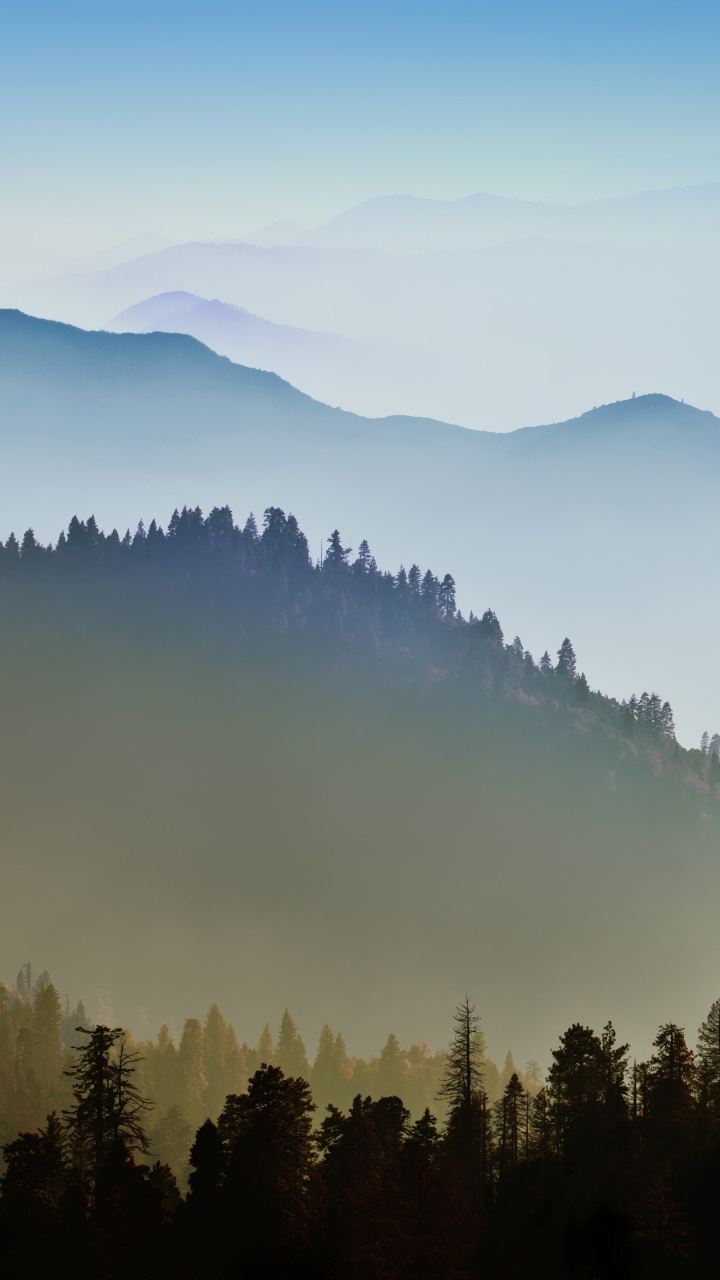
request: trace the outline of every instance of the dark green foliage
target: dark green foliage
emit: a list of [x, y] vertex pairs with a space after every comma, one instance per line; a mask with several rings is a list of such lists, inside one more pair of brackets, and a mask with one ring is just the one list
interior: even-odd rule
[[[265, 509], [260, 537], [252, 514], [240, 529], [227, 506], [213, 508], [206, 518], [199, 508], [174, 509], [166, 534], [153, 518], [146, 532], [142, 521], [135, 536], [104, 535], [91, 515], [85, 522], [74, 516], [54, 549], [40, 547], [29, 529], [20, 548], [12, 534], [0, 556], [0, 592], [8, 609], [20, 603], [12, 598], [19, 575], [32, 574], [33, 609], [52, 614], [59, 605], [110, 617], [117, 608], [128, 618], [145, 613], [145, 626], [172, 630], [189, 614], [242, 648], [273, 635], [283, 646], [285, 659], [306, 656], [311, 645], [318, 658], [367, 671], [375, 667], [380, 678], [408, 678], [421, 683], [440, 672], [444, 683], [473, 678], [485, 696], [502, 688], [505, 696], [519, 691], [532, 706], [552, 703], [562, 685], [564, 701], [592, 712], [598, 729], [673, 739], [672, 709], [653, 693], [621, 705], [591, 692], [584, 674], [577, 675], [575, 651], [569, 639], [563, 640], [554, 672], [546, 651], [537, 666], [518, 638], [505, 648], [502, 629], [492, 609], [467, 624], [456, 611], [455, 580], [449, 572], [440, 580], [415, 565], [394, 575], [380, 572], [364, 539], [350, 573], [350, 552], [336, 529], [329, 538], [322, 565], [311, 563], [307, 541], [294, 517], [276, 506]], [[717, 753], [710, 752], [713, 785], [720, 776]]]
[[144, 1125], [145, 1115], [153, 1106], [140, 1092], [133, 1080], [140, 1056], [128, 1048], [127, 1039], [122, 1029], [99, 1026], [88, 1032], [82, 1026], [76, 1029], [88, 1036], [87, 1042], [80, 1048], [77, 1059], [66, 1073], [71, 1079], [75, 1104], [65, 1114], [69, 1137], [82, 1174], [96, 1182], [107, 1164], [128, 1158], [134, 1151], [148, 1152], [148, 1145]]
[[[180, 1113], [170, 1111], [155, 1129], [168, 1145], [185, 1138], [190, 1175], [185, 1201], [167, 1164], [139, 1165], [130, 1158], [133, 1130], [107, 1118], [113, 1109], [112, 1063], [125, 1072], [116, 1031], [102, 1027], [89, 1034], [75, 1070], [76, 1114], [64, 1122], [51, 1113], [44, 1124], [5, 1145], [0, 1197], [4, 1274], [15, 1280], [48, 1274], [58, 1253], [72, 1248], [75, 1273], [90, 1280], [178, 1275], [188, 1280], [219, 1280], [233, 1276], [364, 1280], [366, 1276], [470, 1280], [489, 1274], [508, 1279], [531, 1273], [544, 1279], [701, 1280], [713, 1274], [720, 1159], [716, 1133], [698, 1121], [709, 1102], [717, 1043], [717, 1001], [701, 1029], [698, 1065], [674, 1023], [661, 1026], [642, 1080], [640, 1104], [628, 1100], [628, 1052], [609, 1022], [600, 1035], [577, 1022], [565, 1032], [552, 1056], [548, 1088], [529, 1095], [508, 1055], [503, 1092], [490, 1109], [482, 1090], [478, 1021], [467, 998], [459, 1007], [444, 1080], [451, 1106], [442, 1130], [428, 1108], [413, 1124], [400, 1096], [356, 1096], [346, 1112], [331, 1103], [314, 1134], [308, 1084], [269, 1064], [254, 1072], [244, 1092], [227, 1096], [217, 1125], [206, 1119], [192, 1140]], [[472, 1111], [481, 1178], [462, 1140], [464, 1114]], [[84, 1149], [89, 1164], [78, 1163], [78, 1116], [90, 1099], [94, 1107], [84, 1123], [91, 1140]], [[336, 1038], [325, 1027], [318, 1058], [331, 1060]], [[379, 1071], [400, 1052], [392, 1036], [379, 1057]], [[220, 1025], [219, 1011], [212, 1009], [207, 1026]]]

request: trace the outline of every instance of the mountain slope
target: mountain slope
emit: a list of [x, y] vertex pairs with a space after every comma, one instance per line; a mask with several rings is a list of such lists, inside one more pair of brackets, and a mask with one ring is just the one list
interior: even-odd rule
[[650, 190], [631, 196], [557, 205], [507, 198], [481, 192], [454, 200], [430, 199], [404, 195], [374, 197], [340, 213], [313, 231], [282, 221], [244, 238], [246, 242], [266, 246], [299, 245], [360, 251], [425, 253], [449, 250], [478, 250], [520, 239], [545, 238], [590, 243], [665, 241], [699, 236], [716, 242], [720, 197], [719, 182], [666, 190]]
[[494, 607], [534, 653], [543, 651], [550, 636], [572, 635], [590, 680], [619, 695], [648, 686], [660, 689], [676, 708], [681, 739], [691, 741], [720, 724], [711, 646], [718, 622], [711, 570], [720, 470], [720, 425], [715, 417], [665, 397], [642, 397], [594, 411], [573, 422], [507, 434], [474, 432], [424, 419], [367, 420], [317, 403], [272, 375], [234, 365], [186, 336], [94, 334], [5, 312], [0, 314], [0, 415], [4, 464], [0, 488], [6, 535], [13, 526], [19, 533], [43, 512], [38, 536], [55, 538], [69, 508], [88, 515], [90, 504], [106, 527], [187, 501], [208, 507], [226, 499], [233, 507], [261, 512], [271, 501], [299, 515], [315, 553], [342, 513], [341, 533], [353, 548], [366, 536], [379, 558], [395, 563], [419, 559], [439, 573], [453, 565], [463, 609]]
[[344, 335], [356, 342], [389, 344], [405, 353], [394, 376], [386, 376], [381, 358], [363, 386], [349, 380], [337, 403], [372, 416], [404, 411], [491, 429], [517, 427], [532, 421], [574, 416], [589, 404], [607, 402], [621, 389], [627, 394], [661, 386], [696, 403], [720, 404], [714, 343], [716, 287], [720, 269], [718, 240], [690, 234], [667, 243], [587, 243], [565, 239], [522, 239], [478, 249], [413, 254], [337, 248], [191, 244], [177, 246], [110, 270], [49, 280], [17, 292], [16, 304], [26, 310], [94, 327], [144, 298], [176, 289], [233, 303], [282, 325]]
[[568, 669], [543, 669], [503, 638], [494, 614], [470, 625], [437, 611], [438, 583], [380, 573], [364, 555], [346, 567], [341, 549], [312, 568], [300, 529], [273, 509], [262, 536], [217, 507], [204, 521], [196, 509], [172, 515], [165, 536], [154, 526], [125, 543], [75, 520], [52, 555], [30, 545], [0, 554], [0, 666], [13, 675], [0, 686], [0, 810], [5, 838], [3, 945], [9, 953], [52, 958], [73, 991], [92, 973], [118, 1021], [138, 1025], [140, 1000], [151, 1023], [206, 1007], [209, 989], [246, 1037], [289, 1005], [313, 1039], [325, 1018], [344, 1027], [356, 1047], [377, 1043], [379, 1025], [442, 1046], [457, 988], [476, 993], [491, 1044], [512, 1043], [522, 1062], [573, 1017], [601, 1026], [610, 1002], [620, 1030], [644, 1047], [671, 998], [698, 1019], [710, 1003], [720, 950], [713, 919], [720, 879], [717, 854], [720, 766], [702, 754], [678, 751], [664, 719], [634, 721], [616, 703], [592, 694]]
[[148, 333], [156, 330], [189, 334], [236, 362], [273, 371], [315, 397], [336, 404], [354, 404], [362, 400], [364, 389], [372, 382], [380, 395], [380, 384], [395, 380], [402, 371], [404, 352], [387, 344], [354, 342], [335, 334], [311, 331], [291, 326], [275, 324], [240, 307], [180, 291], [174, 291], [148, 298], [126, 310], [112, 320], [108, 328], [118, 332]]

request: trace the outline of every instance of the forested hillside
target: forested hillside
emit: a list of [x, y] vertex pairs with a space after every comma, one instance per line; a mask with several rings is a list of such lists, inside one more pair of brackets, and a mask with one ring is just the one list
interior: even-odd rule
[[1, 758], [0, 807], [7, 850], [6, 891], [17, 907], [5, 928], [8, 953], [50, 957], [98, 1021], [106, 1009], [133, 1028], [205, 1014], [208, 990], [249, 1043], [288, 1006], [314, 1042], [323, 1016], [365, 1057], [392, 1032], [406, 1045], [425, 1038], [436, 1048], [443, 1043], [445, 1014], [460, 988], [482, 988], [491, 1055], [501, 1059], [509, 1046], [525, 1062], [581, 999], [585, 1017], [601, 1022], [611, 1004], [634, 1037], [649, 1043], [666, 999], [675, 998], [697, 1019], [709, 993], [681, 972], [661, 938], [671, 929], [677, 949], [692, 951], [695, 972], [712, 972], [718, 943], [710, 921], [718, 874], [715, 856], [719, 766], [715, 750], [684, 751], [673, 739], [671, 709], [653, 690], [619, 699], [592, 691], [562, 633], [535, 659], [517, 638], [509, 641], [491, 610], [464, 618], [455, 609], [453, 575], [411, 565], [391, 573], [378, 568], [366, 543], [350, 552], [337, 531], [327, 539], [321, 564], [312, 563], [298, 522], [275, 507], [239, 526], [224, 508], [175, 512], [164, 533], [155, 522], [123, 537], [74, 518], [53, 549], [39, 546], [31, 533], [7, 541], [0, 559]]

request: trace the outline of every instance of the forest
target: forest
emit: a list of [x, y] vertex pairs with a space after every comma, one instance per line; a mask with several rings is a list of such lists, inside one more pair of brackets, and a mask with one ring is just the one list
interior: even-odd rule
[[261, 533], [252, 512], [242, 528], [234, 523], [230, 507], [214, 508], [205, 519], [200, 508], [174, 510], [166, 531], [153, 519], [146, 531], [142, 520], [135, 532], [103, 534], [93, 516], [84, 521], [74, 517], [55, 545], [41, 546], [29, 528], [19, 542], [13, 533], [0, 548], [0, 571], [4, 599], [11, 612], [33, 600], [101, 611], [113, 598], [126, 608], [133, 602], [150, 611], [159, 591], [171, 621], [180, 602], [207, 629], [230, 634], [238, 648], [276, 643], [286, 656], [310, 655], [330, 667], [397, 681], [452, 683], [470, 676], [485, 697], [515, 698], [531, 706], [580, 710], [607, 734], [652, 744], [664, 762], [712, 796], [720, 777], [720, 736], [704, 740], [701, 754], [678, 754], [671, 706], [654, 692], [617, 700], [591, 691], [568, 637], [563, 640], [554, 662], [547, 650], [536, 662], [517, 635], [509, 644], [492, 609], [465, 619], [456, 606], [456, 584], [451, 572], [439, 577], [415, 564], [394, 574], [379, 569], [366, 539], [361, 542], [354, 560], [336, 528], [315, 564], [296, 518], [273, 506], [265, 510]]
[[524, 1078], [509, 1058], [501, 1075], [486, 1058], [479, 1016], [467, 997], [457, 1006], [447, 1051], [430, 1058], [417, 1045], [405, 1055], [392, 1036], [374, 1063], [350, 1062], [341, 1037], [324, 1027], [312, 1069], [291, 1016], [285, 1012], [275, 1044], [267, 1026], [256, 1049], [240, 1045], [215, 1004], [203, 1023], [188, 1018], [177, 1050], [164, 1025], [154, 1043], [137, 1044], [123, 1028], [88, 1024], [82, 1005], [64, 1010], [49, 975], [24, 966], [14, 987], [0, 986], [0, 1086], [3, 1111], [23, 1106], [21, 1132], [4, 1142], [0, 1191], [2, 1274], [17, 1280], [44, 1275], [71, 1258], [73, 1274], [89, 1279], [178, 1276], [193, 1280], [227, 1277], [498, 1277], [701, 1277], [713, 1271], [720, 1174], [720, 1000], [714, 1001], [691, 1049], [681, 1026], [660, 1025], [648, 1061], [637, 1062], [609, 1022], [599, 1032], [575, 1022], [559, 1037], [544, 1081], [533, 1064]]
[[[75, 517], [53, 547], [10, 536], [0, 552], [1, 808], [7, 845], [7, 945], [55, 956], [75, 991], [80, 970], [93, 975], [88, 1007], [27, 965], [0, 992], [0, 1236], [4, 1274], [17, 1279], [47, 1274], [66, 1258], [86, 1280], [132, 1277], [432, 1277], [704, 1277], [713, 1263], [720, 1174], [720, 1002], [712, 1003], [693, 1050], [680, 1026], [651, 1017], [678, 996], [679, 948], [711, 946], [720, 768], [718, 734], [687, 750], [676, 741], [671, 705], [654, 691], [617, 697], [591, 689], [568, 636], [535, 659], [517, 636], [508, 642], [492, 607], [461, 614], [453, 576], [417, 566], [380, 570], [366, 541], [353, 553], [335, 529], [315, 562], [295, 518], [274, 507], [238, 526], [229, 508], [185, 509], [122, 536]], [[490, 1057], [471, 1001], [437, 1012], [445, 991], [470, 972], [482, 985], [483, 1026], [499, 1023], [542, 1058], [554, 1012], [582, 987], [584, 1005], [610, 1010], [653, 1050], [636, 1061], [604, 1014], [594, 1031], [581, 1014], [549, 1052], [549, 1070]], [[120, 992], [121, 1017], [98, 1015], [93, 991], [109, 982]], [[297, 1029], [324, 1008], [326, 1020], [311, 1054]], [[216, 999], [204, 1017], [180, 1017], [210, 990]], [[160, 1030], [153, 1038], [136, 1029], [141, 1005]], [[380, 1046], [374, 1054], [349, 1054], [344, 1037]], [[428, 1043], [405, 1030], [426, 1021]], [[242, 1037], [266, 1023], [257, 1043]]]
[[[402, 1044], [445, 1042], [446, 1011], [460, 989], [478, 989], [500, 1063], [509, 1045], [524, 1063], [576, 1007], [572, 985], [581, 981], [592, 1021], [610, 1007], [629, 1035], [648, 1043], [662, 1015], [657, 993], [683, 1009], [691, 997], [662, 938], [665, 930], [711, 974], [720, 762], [715, 738], [690, 751], [676, 742], [668, 700], [654, 692], [593, 689], [563, 630], [534, 658], [518, 637], [507, 637], [489, 599], [459, 613], [452, 573], [409, 564], [391, 573], [378, 567], [366, 543], [351, 551], [336, 530], [314, 561], [296, 520], [275, 507], [239, 526], [228, 509], [175, 511], [163, 531], [152, 521], [132, 534], [102, 533], [93, 519], [73, 519], [52, 548], [39, 546], [31, 531], [7, 540], [0, 556], [0, 812], [6, 848], [5, 889], [16, 910], [4, 922], [7, 956], [48, 956], [74, 996], [85, 993], [96, 1022], [133, 1027], [142, 1039], [165, 1021], [179, 1032], [187, 1012], [204, 1017], [208, 991], [246, 1039], [288, 1008], [316, 1042], [322, 1018], [366, 1058], [394, 1032]], [[112, 994], [110, 1013], [92, 1003], [96, 987]], [[709, 991], [699, 993], [689, 1016], [698, 1021]], [[562, 958], [564, 948], [577, 956], [571, 971]], [[553, 1015], [547, 986], [562, 1005]], [[81, 938], [72, 923], [82, 913]]]

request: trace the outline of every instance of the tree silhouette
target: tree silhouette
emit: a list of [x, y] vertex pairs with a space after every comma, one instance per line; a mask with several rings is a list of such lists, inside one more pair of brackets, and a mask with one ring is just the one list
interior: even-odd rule
[[139, 1091], [133, 1081], [140, 1055], [128, 1049], [125, 1035], [121, 1028], [111, 1028], [101, 1025], [88, 1032], [83, 1026], [76, 1029], [88, 1036], [87, 1042], [79, 1048], [77, 1061], [65, 1072], [71, 1079], [75, 1105], [64, 1113], [71, 1142], [76, 1153], [87, 1151], [90, 1158], [89, 1175], [95, 1179], [111, 1157], [127, 1157], [135, 1150], [147, 1152], [149, 1148], [143, 1122], [144, 1116], [153, 1106]]

